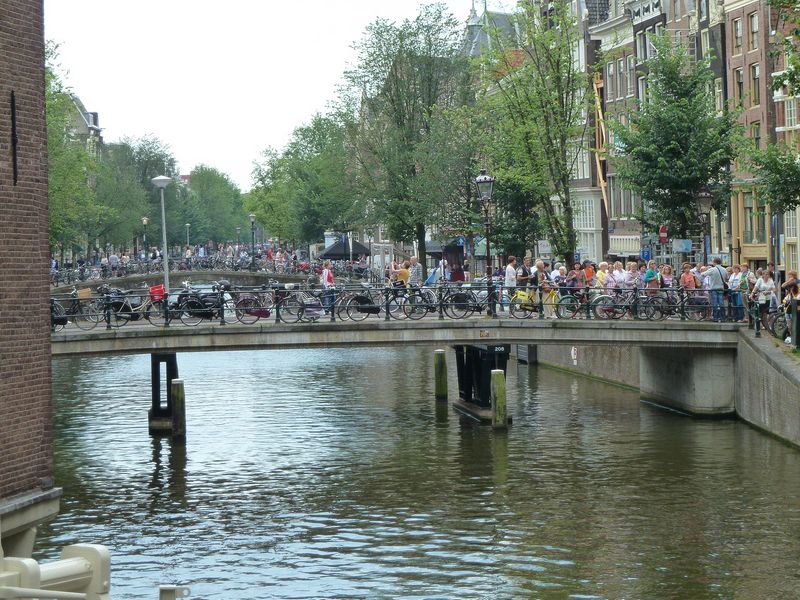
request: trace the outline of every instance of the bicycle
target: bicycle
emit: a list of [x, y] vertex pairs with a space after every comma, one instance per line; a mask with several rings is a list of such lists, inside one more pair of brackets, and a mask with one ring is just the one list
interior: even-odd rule
[[150, 287], [145, 294], [133, 291], [126, 291], [116, 288], [110, 288], [104, 285], [97, 288], [99, 293], [103, 294], [106, 298], [96, 300], [95, 308], [102, 308], [103, 318], [110, 318], [110, 326], [115, 327], [121, 327], [132, 321], [145, 319], [154, 326], [162, 326], [165, 322], [165, 308], [166, 296], [163, 284]]

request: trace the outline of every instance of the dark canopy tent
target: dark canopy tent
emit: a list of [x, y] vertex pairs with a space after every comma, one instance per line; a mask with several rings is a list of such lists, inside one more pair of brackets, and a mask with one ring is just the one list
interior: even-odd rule
[[[350, 249], [348, 243], [339, 240], [327, 248], [317, 256], [321, 259], [338, 260], [349, 260], [351, 255]], [[370, 250], [358, 241], [352, 240], [352, 257], [355, 259], [362, 255], [370, 255]]]

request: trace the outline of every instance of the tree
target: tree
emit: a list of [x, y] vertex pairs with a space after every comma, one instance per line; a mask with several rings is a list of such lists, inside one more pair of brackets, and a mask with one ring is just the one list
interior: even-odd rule
[[212, 167], [205, 165], [198, 165], [190, 172], [190, 192], [182, 199], [184, 223], [190, 223], [192, 234], [195, 240], [220, 240], [233, 239], [236, 227], [245, 223], [246, 219], [239, 188], [230, 179], [227, 175]]
[[391, 237], [398, 240], [416, 240], [419, 254], [425, 254], [426, 226], [434, 221], [440, 203], [432, 203], [421, 196], [425, 187], [417, 184], [420, 175], [419, 150], [430, 132], [433, 115], [437, 107], [445, 108], [454, 105], [459, 99], [457, 83], [466, 66], [466, 59], [460, 54], [461, 32], [459, 23], [441, 4], [422, 6], [415, 20], [406, 20], [398, 25], [380, 19], [369, 25], [362, 40], [357, 46], [358, 58], [356, 67], [344, 74], [351, 93], [359, 98], [359, 109], [356, 116], [348, 122], [349, 139], [365, 194], [372, 202], [372, 214], [385, 223]]
[[773, 8], [777, 24], [775, 28], [779, 40], [782, 46], [785, 62], [783, 71], [773, 78], [771, 86], [775, 90], [779, 90], [786, 85], [788, 89], [788, 95], [793, 96], [800, 95], [800, 6], [796, 0], [770, 0], [769, 4]]
[[530, 205], [540, 216], [555, 253], [571, 260], [576, 246], [576, 234], [573, 222], [574, 212], [570, 183], [575, 165], [580, 153], [585, 151], [588, 128], [586, 114], [589, 95], [589, 75], [576, 66], [575, 55], [584, 42], [570, 1], [554, 0], [544, 9], [539, 3], [520, 3], [520, 10], [512, 17], [516, 37], [512, 39], [497, 27], [491, 29], [492, 38], [499, 41], [485, 57], [483, 65], [488, 93], [482, 99], [498, 117], [495, 125], [497, 139], [493, 161], [498, 179], [507, 181], [515, 192], [525, 194], [530, 198]]
[[784, 145], [774, 145], [770, 144], [764, 151], [755, 152], [752, 158], [756, 184], [770, 206], [772, 213], [781, 213], [789, 211], [797, 207], [800, 202], [800, 164], [798, 155], [796, 151]]
[[641, 195], [646, 212], [641, 217], [651, 226], [666, 225], [679, 236], [685, 237], [691, 231], [696, 231], [699, 211], [697, 203], [698, 192], [706, 186], [713, 195], [715, 209], [721, 209], [730, 197], [732, 176], [729, 165], [737, 157], [742, 137], [734, 112], [727, 110], [718, 113], [712, 95], [707, 92], [714, 79], [707, 56], [696, 62], [690, 60], [683, 46], [673, 47], [669, 36], [663, 35], [652, 39], [655, 49], [655, 55], [645, 63], [649, 71], [647, 99], [628, 115], [628, 124], [623, 124], [619, 119], [611, 124], [622, 155], [616, 162], [618, 178], [635, 192]]

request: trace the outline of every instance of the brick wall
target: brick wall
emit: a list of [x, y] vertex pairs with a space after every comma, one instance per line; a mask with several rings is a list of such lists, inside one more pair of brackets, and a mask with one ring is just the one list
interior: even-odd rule
[[[49, 343], [47, 165], [44, 107], [44, 49], [42, 0], [3, 0], [0, 4], [0, 280], [2, 287], [0, 294], [0, 499], [46, 486], [52, 474], [52, 436], [50, 347]], [[12, 141], [12, 91], [15, 97], [17, 146], [16, 150], [17, 182], [14, 181], [14, 153]]]

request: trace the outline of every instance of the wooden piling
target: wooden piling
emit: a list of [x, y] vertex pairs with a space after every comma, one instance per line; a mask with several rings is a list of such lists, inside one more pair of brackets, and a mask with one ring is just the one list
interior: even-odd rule
[[446, 354], [444, 349], [437, 349], [434, 353], [434, 365], [435, 387], [435, 399], [438, 401], [442, 401], [446, 402], [448, 398], [448, 384], [447, 377]]
[[496, 429], [505, 429], [508, 425], [506, 397], [506, 388], [505, 375], [503, 369], [496, 369], [491, 371], [491, 392], [492, 414], [492, 426]]
[[172, 437], [174, 442], [185, 443], [186, 435], [185, 395], [184, 384], [183, 379], [174, 379], [171, 384], [172, 400], [173, 404], [172, 409]]

